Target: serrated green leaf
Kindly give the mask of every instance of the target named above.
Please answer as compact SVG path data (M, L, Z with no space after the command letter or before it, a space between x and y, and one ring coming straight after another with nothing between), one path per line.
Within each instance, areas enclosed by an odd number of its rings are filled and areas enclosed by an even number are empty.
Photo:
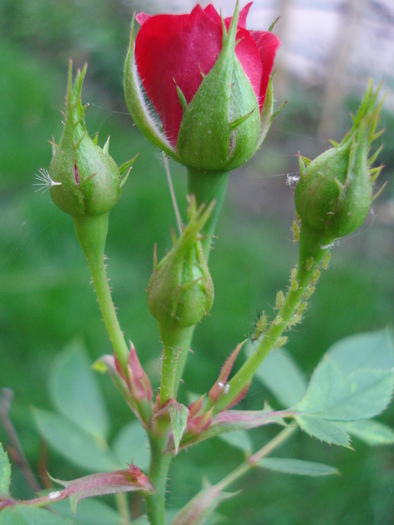
M187 419L189 412L187 407L179 403L172 403L168 405L171 422L172 431L174 440L175 451L176 455L178 452L179 444L187 425Z
M88 433L62 416L35 408L34 413L35 419L41 434L47 440L51 447L64 457L76 465L93 472L102 471L111 471L122 467L114 455L109 449L105 441L98 440L96 436Z
M305 394L307 386L307 382L304 374L290 355L285 349L281 348L270 353L257 370L255 375L273 394L283 407L288 407L292 406L301 400ZM248 353L254 352L252 348Z
M365 420L377 415L385 409L390 401L393 392L394 376L392 367L394 363L391 338L388 331L385 331L351 337L337 343L326 353L313 374L304 398L289 411L295 418L302 429L312 436L327 442L345 446L349 444L350 423L359 420ZM371 433L369 439L374 440L372 425L368 429L364 427L366 434ZM355 436L358 427L353 426ZM361 424L358 431L363 434Z
M392 335L388 329L382 331L360 334L342 339L333 345L326 354L337 364L344 374L348 374L355 370L366 369L389 370L394 367L394 352Z
M150 460L150 450L146 432L142 426L138 421L135 421L122 428L116 437L113 443L112 448L114 452L118 457L121 464L126 464L133 463L141 469L145 471L148 469Z
M339 473L337 469L328 465L296 459L268 457L270 458L262 458L258 463L260 467L274 471L295 475L318 476L323 476L337 474Z
M109 419L96 376L90 367L90 360L81 342L75 341L64 350L55 361L50 378L50 392L53 403L57 410L87 432L103 439L107 436L109 429Z
M1 511L0 518L0 524L3 525L74 525L79 523L71 519L60 516L48 510L24 505L18 505L12 508L8 507Z
M368 369L351 371L347 375L330 356L325 356L319 364L312 377L305 396L302 401L293 407L294 411L323 419L341 421L349 421L374 417L383 411L391 399L393 389L394 377L392 370L376 370Z
M219 438L226 442L231 446L239 449L246 453L250 454L252 451L252 444L248 433L245 431L239 430L241 431L235 431L219 436Z
M8 456L0 442L0 495L8 495L11 478L11 466L9 461Z
M303 416L299 414L294 417L301 429L311 436L330 444L334 444L346 447L349 447L350 443L350 437L342 427L337 423L314 417Z
M394 444L394 430L391 428L377 421L371 420L360 420L352 422L344 422L339 424L346 432L372 446Z

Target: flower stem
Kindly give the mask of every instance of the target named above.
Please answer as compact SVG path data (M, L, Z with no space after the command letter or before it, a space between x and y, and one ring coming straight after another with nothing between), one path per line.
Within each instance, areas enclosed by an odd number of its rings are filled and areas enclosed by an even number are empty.
M73 218L76 234L87 259L90 269L95 289L102 314L110 340L117 358L123 371L127 376L129 351L119 324L115 308L113 303L106 273L105 258L104 250L108 228L109 212L104 215L76 217Z
M163 404L170 399L175 399L179 385L180 380L179 375L179 368L181 367L183 372L184 363L186 360L189 349L193 328L185 328L171 327L160 325L160 331L163 347L162 380L160 390L160 402Z
M160 437L152 432L148 432L151 452L151 460L149 474L149 479L155 488L154 492L145 496L149 521L151 525L165 525L165 502L166 484L172 455L165 453L169 436Z
M162 376L160 390L160 399L161 405L170 399L176 399L179 387L185 366L194 330L194 326L182 329L159 326L164 348L163 353ZM204 237L202 244L206 260L208 260L213 234L225 196L228 174L221 172L209 172L188 168L188 192L196 197L197 205L205 204L207 207L215 198L216 204L212 214L202 230ZM147 512L151 525L165 525L165 497L166 483L172 455L165 453L168 441L168 436L160 437L150 431L149 435L151 450L151 459L149 477L155 488L155 492L146 496Z
M215 198L216 204L209 219L202 230L205 237L202 241L202 245L207 262L211 246L211 242L225 196L226 192L228 177L228 172L215 172L188 167L188 193L196 196L197 205L205 204L207 207Z
M229 382L229 387L226 393L222 393L215 404L214 415L225 408L245 389L252 379L256 371L270 351L274 348L279 338L283 332L302 301L305 293L310 284L321 261L325 255L329 251L328 248L320 250L315 259L311 258L307 264L303 262L299 264L295 278L296 286L289 289L284 301L271 325L260 341L254 352L246 361L240 369ZM213 402L209 400L205 406L205 410L209 410L212 406Z

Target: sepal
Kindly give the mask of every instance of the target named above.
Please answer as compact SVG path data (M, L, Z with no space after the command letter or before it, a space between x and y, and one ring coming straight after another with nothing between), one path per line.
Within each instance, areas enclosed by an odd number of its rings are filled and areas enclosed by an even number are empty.
M126 103L129 111L135 123L151 142L158 147L173 159L179 161L178 154L172 146L164 133L158 116L157 116L153 107L149 102L138 73L135 57L135 15L132 20L130 41L125 63L124 80L124 90Z

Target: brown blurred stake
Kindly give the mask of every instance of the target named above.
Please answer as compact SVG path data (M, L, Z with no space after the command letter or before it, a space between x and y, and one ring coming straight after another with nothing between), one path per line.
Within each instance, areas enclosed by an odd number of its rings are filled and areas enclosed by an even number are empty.
M318 130L318 136L322 139L326 139L334 135L338 128L337 120L347 92L345 84L347 82L349 74L348 68L349 58L352 53L352 49L357 40L357 34L364 7L364 0L347 0L344 13L342 15L342 21L338 28L337 34L335 40L336 44L332 52L332 56L331 64L327 70L324 90L322 96L322 115Z
M14 450L14 460L20 467L28 484L32 489L34 493L39 493L41 489L30 467L26 457L23 451L16 431L9 417L9 412L14 395L11 389L5 388L1 390L0 407L0 420L5 430L11 444Z

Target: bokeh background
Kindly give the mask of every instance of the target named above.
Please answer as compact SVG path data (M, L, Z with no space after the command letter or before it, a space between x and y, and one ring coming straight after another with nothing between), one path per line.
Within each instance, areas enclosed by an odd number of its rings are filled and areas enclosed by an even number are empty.
M32 467L64 479L83 474L43 445L31 415L31 406L51 408L46 385L51 364L61 349L78 336L85 342L92 360L109 351L109 343L97 306L86 263L75 238L71 219L56 208L48 193L37 193L33 183L40 167L49 167L52 136L59 140L69 57L78 68L89 62L83 97L90 105L85 116L91 136L98 131L101 145L111 135L111 153L119 165L140 152L118 206L112 211L107 249L113 295L126 336L132 339L156 387L159 381L158 359L161 350L157 328L147 309L144 292L152 267L152 246L157 243L160 256L171 246L170 230L176 225L160 153L144 139L127 112L122 92L122 71L133 12L188 12L195 3L190 1L74 0L0 0L0 387L9 387L16 393L11 416ZM371 76L376 84L384 80L382 91L387 92L382 118L384 148L379 160L386 166L377 187L392 177L394 166L393 96L394 46L394 9L389 0L256 0L249 14L249 28L265 29L280 15L275 30L283 42L276 62L275 91L278 104L288 100L260 151L243 169L233 172L210 263L217 295L211 314L197 329L185 378L188 391L202 393L212 385L224 360L233 347L252 332L257 310L272 311L276 291L286 286L289 271L297 259L297 248L291 241L290 225L294 216L293 187L286 181L298 172L297 153L313 158L328 146L328 138L339 140L350 125L349 113L355 110ZM341 469L340 478L315 480L258 472L245 478L235 488L242 492L219 508L227 523L257 525L336 524L388 524L392 518L394 495L393 452L390 448L371 449L355 440L355 451L330 447L300 435L286 446L285 455L330 463ZM334 248L330 270L324 273L304 323L291 333L288 349L308 374L329 346L339 338L356 333L383 328L393 321L393 188L389 183L363 227ZM213 441L179 456L171 473L169 506L180 507L200 488L203 473L214 483L241 461L241 455ZM131 417L107 378L100 378L116 431ZM180 208L184 209L185 169L170 163ZM244 408L261 408L269 393L253 384ZM13 479L15 493L25 498L29 492L16 468ZM232 13L234 1L211 2L227 16ZM269 438L271 431L259 430L252 433L256 446ZM393 407L380 418L390 424L394 423ZM0 427L0 440L7 444L8 438Z

